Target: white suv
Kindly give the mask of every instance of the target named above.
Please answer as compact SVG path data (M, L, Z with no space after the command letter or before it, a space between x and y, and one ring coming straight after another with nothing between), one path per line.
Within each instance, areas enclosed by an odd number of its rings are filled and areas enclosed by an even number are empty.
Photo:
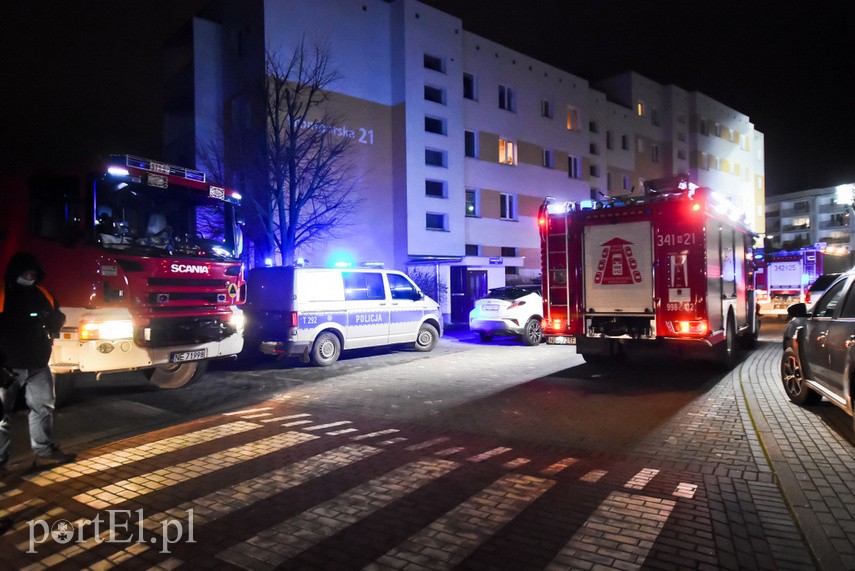
M476 301L474 309L470 312L469 325L471 331L479 333L481 340L488 343L495 335L517 335L528 346L538 345L543 339L541 324L543 306L540 285L521 285L517 286L508 286L491 289L486 297Z

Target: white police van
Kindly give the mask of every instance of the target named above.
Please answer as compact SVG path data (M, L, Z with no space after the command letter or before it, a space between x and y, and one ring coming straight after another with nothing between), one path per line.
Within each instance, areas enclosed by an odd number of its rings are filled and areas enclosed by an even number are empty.
M267 354L301 355L306 362L321 366L329 366L337 361L342 351L348 349L408 343L417 351L431 351L442 334L442 319L438 304L424 293L402 272L383 269L331 269L287 266L251 269L247 278L247 301L244 307L246 322L244 332L247 348L255 347Z

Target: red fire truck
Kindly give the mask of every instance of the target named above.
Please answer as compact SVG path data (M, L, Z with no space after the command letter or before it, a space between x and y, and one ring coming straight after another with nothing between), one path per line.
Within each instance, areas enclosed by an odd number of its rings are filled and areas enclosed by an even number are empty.
M3 199L0 221L0 273L15 251L29 251L37 256L46 271L45 287L53 294L67 318L59 338L55 339L50 365L57 376L57 397L65 397L77 373L101 373L145 369L153 385L164 388L178 388L201 377L209 359L236 355L242 348L244 286L242 265L238 258L243 240L234 209L241 199L237 192L208 183L203 172L126 155L112 156L93 172L63 171L37 175L4 176L0 184Z
M750 347L757 341L758 329L750 263L753 235L729 200L709 189L694 186L683 176L646 182L643 197L564 204L548 198L540 209L544 312L543 329L548 343L576 345L577 350L588 362L600 362L632 350L648 347L714 356L727 365L734 363L737 340Z

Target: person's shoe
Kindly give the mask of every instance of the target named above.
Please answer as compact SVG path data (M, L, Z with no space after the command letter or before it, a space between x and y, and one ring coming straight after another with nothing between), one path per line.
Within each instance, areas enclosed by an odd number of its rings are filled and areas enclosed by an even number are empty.
M65 453L56 446L53 446L48 454L44 455L36 454L34 459L33 466L36 467L43 467L54 466L74 461L76 458L76 454L72 453Z

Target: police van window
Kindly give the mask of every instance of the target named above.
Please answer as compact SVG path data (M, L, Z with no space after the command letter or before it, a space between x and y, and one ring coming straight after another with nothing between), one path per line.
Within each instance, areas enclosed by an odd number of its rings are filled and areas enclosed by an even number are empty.
M407 299L412 300L416 299L417 289L407 278L401 275L389 273L387 275L391 292L392 299Z
M343 276L345 287L345 298L348 300L381 300L386 298L382 274L379 272L344 272Z
M814 317L832 317L836 308L842 297L843 290L847 280L843 280L827 291L815 306L812 313Z

